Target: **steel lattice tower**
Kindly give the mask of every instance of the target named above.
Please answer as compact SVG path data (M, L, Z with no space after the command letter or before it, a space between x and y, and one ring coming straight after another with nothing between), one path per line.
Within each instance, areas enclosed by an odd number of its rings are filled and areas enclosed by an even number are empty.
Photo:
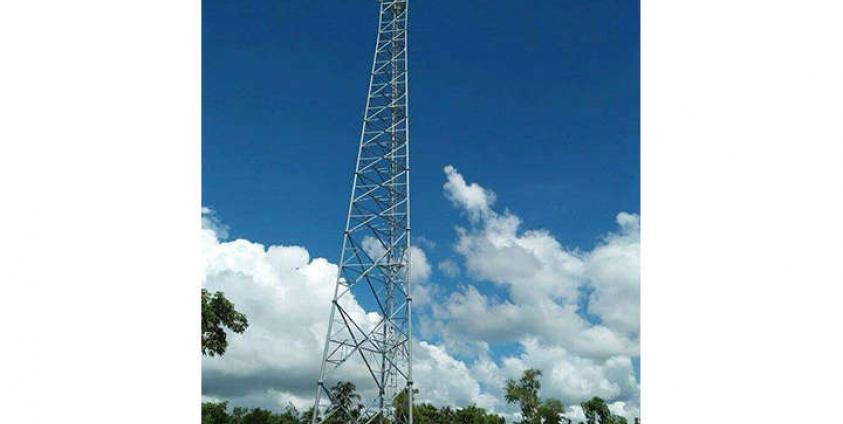
M312 422L412 424L412 336L410 264L410 221L407 62L407 0L379 0L379 24L356 166L340 256L338 276L330 316ZM343 399L334 399L331 389L334 382L355 379L362 396L363 409L343 408ZM377 320L357 317L348 309L350 296L367 299L378 315Z

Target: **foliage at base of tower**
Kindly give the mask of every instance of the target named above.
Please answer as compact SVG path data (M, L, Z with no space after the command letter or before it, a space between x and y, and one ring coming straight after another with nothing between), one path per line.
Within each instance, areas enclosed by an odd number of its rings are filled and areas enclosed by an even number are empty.
M572 420L564 416L564 406L561 401L551 398L540 400L540 370L528 369L518 381L508 380L504 388L506 402L519 405L521 412L521 419L518 424L574 424ZM204 402L202 406L202 424L310 424L313 414L313 408L301 413L290 404L281 414L258 408L254 409L234 408L231 414L227 413L228 402ZM413 424L505 424L504 418L474 405L458 408L447 406L440 408L428 403L413 405ZM332 403L326 412L327 418L324 423L335 424L345 424L356 421L362 413L361 397L357 394L355 385L349 382L339 382L330 389ZM605 401L597 396L581 404L586 420L575 424L629 424L625 418L611 413ZM408 394L406 389L395 398L394 405L398 416L407 416ZM384 424L401 424L383 420ZM641 424L637 418L634 424Z
M281 414L259 408L252 409L234 408L230 414L227 410L227 402L203 402L202 407L202 424L310 424L312 415L312 409L300 414L294 407L288 406ZM504 418L490 413L484 409L471 405L467 407L454 409L450 407L439 408L427 403L414 405L414 424L505 424ZM346 422L341 420L333 421L329 417L327 422L335 423Z
M356 392L356 386L350 382L339 382L330 390L331 394L332 403L326 412L327 419L323 422L326 424L343 424L356 421L361 415L364 406L360 403L361 397Z

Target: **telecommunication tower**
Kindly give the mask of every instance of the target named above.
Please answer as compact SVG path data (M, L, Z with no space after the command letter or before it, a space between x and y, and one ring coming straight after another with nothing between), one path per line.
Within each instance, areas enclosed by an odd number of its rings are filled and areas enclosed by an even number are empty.
M317 388L312 423L371 423L412 424L413 385L412 368L412 305L410 271L410 220L407 64L407 0L379 0L379 23L361 135L339 263L339 267ZM356 400L342 399L343 393L332 388L339 380L354 381L361 396L362 408L354 407ZM359 300L366 298L379 317L355 315L348 307L352 295Z

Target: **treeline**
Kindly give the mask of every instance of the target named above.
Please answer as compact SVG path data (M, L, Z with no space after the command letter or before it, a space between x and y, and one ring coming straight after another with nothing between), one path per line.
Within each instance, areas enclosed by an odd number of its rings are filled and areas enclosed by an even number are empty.
M249 409L234 407L231 413L227 413L227 402L203 402L202 407L202 424L311 424L312 409L300 414L294 406L288 406L282 413L276 413L261 408ZM426 403L414 406L414 424L449 424L453 423L470 424L504 424L505 420L501 417L490 413L483 409L472 405L464 408L454 409L448 407L438 408ZM329 418L327 423L338 424L343 421Z
M551 398L541 400L539 396L541 371L529 368L518 381L509 379L504 387L506 403L519 405L522 418L519 424L640 424L638 417L631 423L625 418L612 413L603 399L596 397L580 404L587 420L575 422L564 415L564 406L561 401ZM203 402L202 407L202 424L311 424L313 408L300 412L290 404L284 411L279 413L259 408L249 409L235 406L229 413L227 402ZM422 403L413 406L413 424L505 424L504 418L474 405L454 409L448 406L438 408L428 403ZM328 409L326 424L344 424L357 421L364 408L354 385L349 382L340 382L331 389L331 398L336 401ZM399 416L406 415L406 393L401 393L394 401Z

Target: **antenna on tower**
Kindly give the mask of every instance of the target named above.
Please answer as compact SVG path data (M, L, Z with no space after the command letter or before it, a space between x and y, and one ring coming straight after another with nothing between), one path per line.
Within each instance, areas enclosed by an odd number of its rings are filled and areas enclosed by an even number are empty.
M311 423L370 423L413 424L412 332L412 305L410 272L410 220L407 64L407 0L379 0L379 24L357 159L339 262L339 266ZM368 299L377 314L377 318L351 307L351 298ZM353 406L348 383L354 384L361 394L362 407Z

